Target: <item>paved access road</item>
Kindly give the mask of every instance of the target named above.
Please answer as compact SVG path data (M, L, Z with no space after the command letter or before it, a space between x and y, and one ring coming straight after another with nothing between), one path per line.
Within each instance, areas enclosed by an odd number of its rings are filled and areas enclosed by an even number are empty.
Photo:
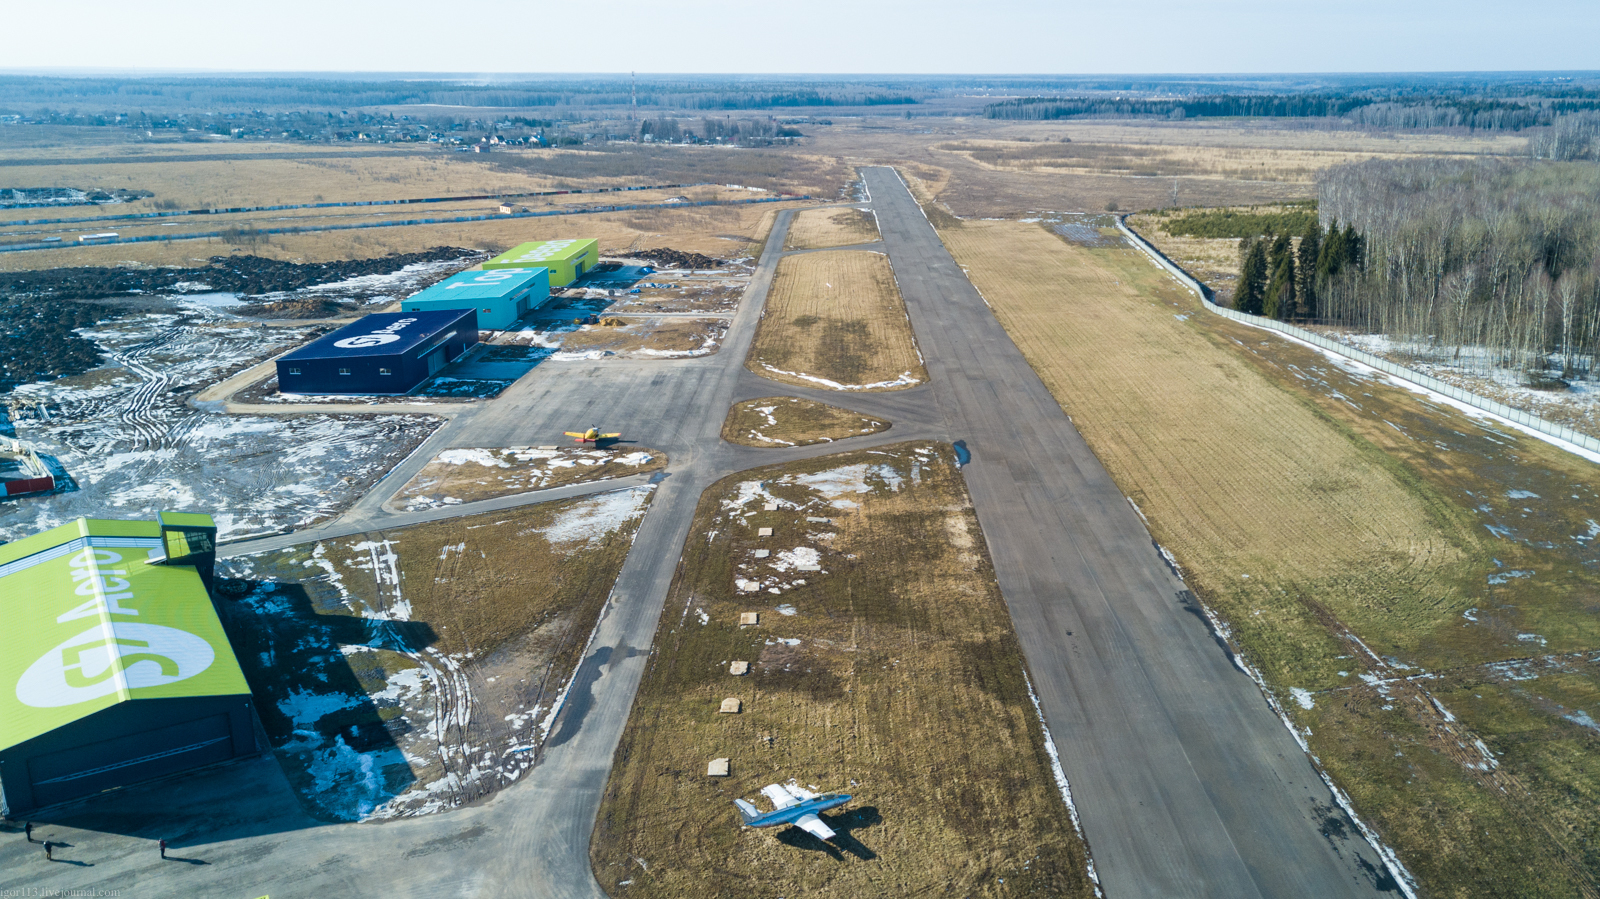
M541 763L520 782L476 806L424 818L356 826L315 822L302 815L271 757L161 784L158 804L146 786L97 799L93 816L58 815L38 835L75 844L58 854L94 867L49 866L17 837L0 840L0 888L53 887L120 889L123 896L329 895L602 897L588 864L589 841L605 782L700 495L719 477L757 466L918 438L965 440L973 454L967 480L1109 897L1317 897L1371 894L1379 860L1337 810L1303 754L1191 608L1130 507L946 251L893 169L865 172L882 233L933 380L909 391L861 395L791 388L758 378L743 368L792 213L782 211L719 354L694 360L546 363L494 400L457 414L341 519L321 529L228 548L235 552L408 523L381 504L441 448L549 444L564 430L596 423L670 455L654 496ZM730 446L717 437L730 403L763 395L800 395L893 421L891 430L839 444L774 450ZM206 866L162 864L151 842L161 836Z

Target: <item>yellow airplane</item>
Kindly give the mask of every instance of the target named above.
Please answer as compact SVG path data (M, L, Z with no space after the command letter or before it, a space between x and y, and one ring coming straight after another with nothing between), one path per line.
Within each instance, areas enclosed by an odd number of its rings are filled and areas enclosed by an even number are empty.
M601 441L614 440L621 437L621 433L600 433L595 425L590 427L586 432L564 432L566 436L574 437L578 443L592 442L598 445Z

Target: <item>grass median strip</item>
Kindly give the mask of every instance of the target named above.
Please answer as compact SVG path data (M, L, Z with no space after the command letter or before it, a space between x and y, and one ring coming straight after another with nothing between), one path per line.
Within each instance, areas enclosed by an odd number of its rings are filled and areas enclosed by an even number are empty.
M942 444L910 443L744 472L716 483L704 495L607 788L591 849L596 875L612 896L860 895L1092 895L1084 851L1055 782L1024 674L1024 663L951 448ZM827 844L793 828L742 828L731 801L794 778L799 785L851 793L853 802L822 817L841 836ZM708 777L708 762L728 758L728 776ZM720 712L728 697L740 700L739 713ZM729 673L740 660L750 664L743 677Z
M722 439L732 443L760 447L798 446L834 441L881 431L890 428L889 422L879 421L839 407L794 397L777 396L754 399L735 404L730 410L722 428Z
M941 232L1007 329L1204 601L1217 612L1319 761L1431 895L1593 895L1597 869L1592 847L1600 841L1600 734L1596 664L1595 515L1600 476L1593 464L1483 419L1474 419L1302 347L1202 311L1193 297L1132 250L1075 248L1035 225L971 221Z
M783 383L842 390L893 390L914 386L928 379L887 256L867 251L829 251L788 257L779 263L755 340L746 363L753 372Z
M821 208L801 211L793 217L787 236L786 249L816 249L869 243L880 239L875 217L869 212L854 208Z
M590 447L571 446L548 448L525 447L505 448L454 448L440 453L387 502L389 506L407 511L436 508L581 483L651 472L664 468L668 459L660 451L630 446Z

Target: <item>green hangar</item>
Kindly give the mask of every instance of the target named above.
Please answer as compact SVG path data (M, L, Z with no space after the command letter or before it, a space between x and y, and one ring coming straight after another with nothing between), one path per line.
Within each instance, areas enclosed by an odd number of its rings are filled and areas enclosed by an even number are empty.
M549 269L549 284L553 287L566 287L581 277L598 263L598 243L596 239L568 239L549 241L524 243L482 264L484 270L542 267Z
M156 521L81 519L0 547L0 786L7 809L13 815L120 786L257 752L251 694L208 594L215 556L215 525L208 515L162 512Z
M487 330L504 330L509 328L522 316L548 301L550 297L549 272L543 268L512 268L458 273L402 301L402 312L414 312L477 308L477 326Z

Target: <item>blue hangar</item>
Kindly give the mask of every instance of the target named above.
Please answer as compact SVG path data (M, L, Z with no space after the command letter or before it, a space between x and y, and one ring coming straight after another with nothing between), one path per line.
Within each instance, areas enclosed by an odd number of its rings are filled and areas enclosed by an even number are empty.
M404 312L428 311L477 307L479 328L505 331L521 317L550 299L549 271L544 268L525 268L462 272L452 276L404 300L401 307Z
M450 362L459 358L478 342L477 314L474 308L373 314L318 339L279 358L276 363L280 392L295 394L401 395L409 392Z

